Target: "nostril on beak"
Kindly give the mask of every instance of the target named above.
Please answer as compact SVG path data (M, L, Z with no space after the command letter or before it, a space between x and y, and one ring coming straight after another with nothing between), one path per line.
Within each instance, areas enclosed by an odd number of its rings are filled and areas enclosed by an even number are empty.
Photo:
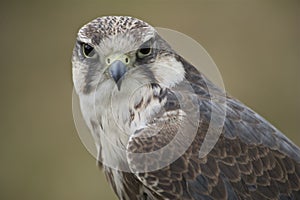
M127 72L127 68L125 64L119 60L117 60L115 61L111 64L109 68L109 72L111 76L114 80L118 87L118 90L120 90L121 83L122 79L121 79L126 72Z

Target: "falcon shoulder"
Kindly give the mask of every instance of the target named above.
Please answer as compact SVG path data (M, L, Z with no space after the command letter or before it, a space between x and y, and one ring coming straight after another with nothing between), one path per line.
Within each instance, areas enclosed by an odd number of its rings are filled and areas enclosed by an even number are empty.
M213 149L204 157L199 157L199 151L208 129L213 106L219 106L211 101L211 96L208 91L208 86L219 90L191 65L181 58L179 58L185 67L187 80L195 92L190 98L198 102L200 118L196 134L190 146L181 154L180 149L183 141L177 141L162 154L155 154L139 164L140 158L130 154L139 153L154 152L169 144L174 139L176 134L189 138L191 133L180 130L180 124L188 120L189 113L183 111L179 104L178 97L172 87L168 88L166 94L166 102L164 111L145 128L137 132L131 139L128 145L128 159L136 168L150 166L160 165L168 156L177 155L178 159L158 170L141 172L135 170L135 176L148 190L157 195L156 199L243 199L300 199L300 149L268 122L239 101L229 96L226 97L226 115L223 130Z

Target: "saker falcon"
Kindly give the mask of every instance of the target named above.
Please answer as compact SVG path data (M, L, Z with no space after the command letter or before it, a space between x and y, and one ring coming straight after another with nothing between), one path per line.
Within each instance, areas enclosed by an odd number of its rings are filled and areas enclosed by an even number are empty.
M199 71L181 56L177 54L152 26L136 18L121 16L108 16L98 18L83 26L79 31L72 58L74 87L79 97L82 114L94 138L98 153L98 161L118 198L125 200L193 199L197 200L228 199L300 199L300 149L272 125L256 113L230 95L225 94ZM206 153L200 154L202 146L209 148ZM206 137L210 129L210 137ZM213 117L213 112L218 113Z

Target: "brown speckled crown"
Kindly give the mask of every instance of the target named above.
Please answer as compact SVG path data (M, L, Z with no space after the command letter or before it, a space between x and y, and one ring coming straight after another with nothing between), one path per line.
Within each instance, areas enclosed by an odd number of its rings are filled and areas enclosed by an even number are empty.
M154 29L150 25L145 22L135 18L127 16L106 16L104 17L100 17L95 19L84 26L80 29L79 33L80 37L87 38L92 38L92 42L96 44L100 43L101 39L111 36L124 33L129 32L134 29L147 28Z

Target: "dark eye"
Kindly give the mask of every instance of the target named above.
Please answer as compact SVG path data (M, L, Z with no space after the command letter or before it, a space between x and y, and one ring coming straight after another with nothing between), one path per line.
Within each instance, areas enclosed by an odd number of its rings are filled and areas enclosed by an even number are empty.
M142 48L138 50L137 55L138 58L143 58L151 54L152 50L150 47L146 47L148 48Z
M82 46L82 50L83 54L86 58L90 58L94 56L95 55L95 51L93 47L90 45L86 43L83 43Z

